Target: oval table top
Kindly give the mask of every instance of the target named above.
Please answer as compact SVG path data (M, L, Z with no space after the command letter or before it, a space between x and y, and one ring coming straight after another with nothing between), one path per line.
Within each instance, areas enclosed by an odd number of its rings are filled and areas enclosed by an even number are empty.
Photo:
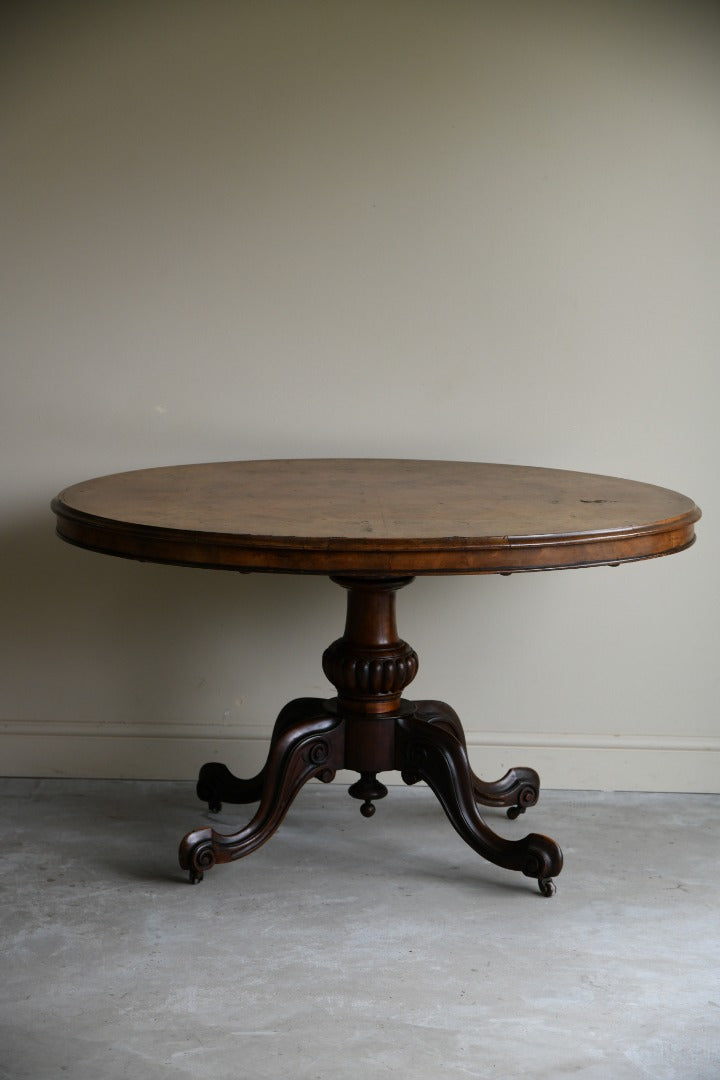
M226 569L380 577L467 573L503 573L618 563L670 554L690 546L700 511L690 498L666 488L607 476L545 468L452 461L380 459L288 459L227 462L153 468L94 478L63 490L52 503L59 535L69 542L99 552L143 560Z

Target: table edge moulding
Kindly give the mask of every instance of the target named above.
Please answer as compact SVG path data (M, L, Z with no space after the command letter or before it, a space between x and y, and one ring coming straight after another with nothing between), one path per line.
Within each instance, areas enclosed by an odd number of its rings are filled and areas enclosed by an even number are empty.
M233 861L254 851L276 831L301 787L312 777L329 783L341 768L360 774L349 790L368 818L387 791L377 774L398 769L408 785L424 780L435 793L454 828L475 851L492 862L536 880L543 895L552 895L564 859L557 842L535 832L511 841L492 831L478 807L504 807L512 820L537 802L541 782L532 767L515 767L497 781L481 780L470 767L462 722L450 706L437 700L409 701L403 694L418 670L418 656L396 631L396 593L419 575L503 574L634 562L682 551L693 543L700 510L686 495L653 485L594 474L531 467L461 462L360 458L225 462L137 470L88 480L63 490L52 502L60 538L99 553L139 560L227 570L327 575L347 592L345 631L323 653L322 670L337 692L335 698L296 698L279 711L265 764L256 776L243 780L218 761L201 766L196 792L214 814L226 803L258 803L247 826L228 835L211 826L190 831L180 843L180 864L195 883L216 863Z

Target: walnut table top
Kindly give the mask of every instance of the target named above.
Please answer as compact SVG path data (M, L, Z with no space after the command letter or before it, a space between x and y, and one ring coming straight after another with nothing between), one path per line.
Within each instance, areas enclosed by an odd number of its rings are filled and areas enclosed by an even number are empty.
M61 538L86 548L132 558L230 569L370 576L510 572L623 562L673 553L691 545L700 511L689 497L661 487L608 476L534 467L454 461L375 459L294 459L222 462L146 469L97 478L68 487L52 502Z

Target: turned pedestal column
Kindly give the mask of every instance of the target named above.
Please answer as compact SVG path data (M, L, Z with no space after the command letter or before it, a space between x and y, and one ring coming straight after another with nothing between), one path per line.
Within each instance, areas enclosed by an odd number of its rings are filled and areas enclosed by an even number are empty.
M322 662L325 675L338 691L336 712L345 719L345 768L360 772L360 779L348 789L351 795L363 801L361 811L367 818L375 812L374 801L387 795L387 787L377 780L377 772L396 769L396 720L401 713L415 707L402 701L402 691L414 678L418 669L418 658L414 650L397 635L395 598L397 590L410 583L412 578L372 581L343 578L333 578L348 591L345 633L326 649Z

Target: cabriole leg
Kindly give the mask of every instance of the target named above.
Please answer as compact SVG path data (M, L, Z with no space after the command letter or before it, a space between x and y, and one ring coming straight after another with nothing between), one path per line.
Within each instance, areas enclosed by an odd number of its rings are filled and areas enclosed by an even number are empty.
M507 807L507 816L511 819L515 819L538 801L540 788L540 777L534 769L527 767L513 767L500 780L489 782L481 779L470 769L475 802L486 806L502 808ZM416 701L417 715L426 722L450 733L466 748L466 741L464 729L456 712L444 702L432 700Z
M530 834L519 840L507 840L494 833L480 816L476 805L471 771L465 748L456 736L441 726L429 724L417 715L398 718L398 766L407 782L423 779L437 796L451 823L462 838L483 857L503 868L521 871L526 876L536 879L543 895L552 895L554 888L551 878L560 873L563 863L562 853L556 842L539 834Z
M234 775L226 765L218 762L210 762L203 765L200 769L196 790L197 795L200 800L207 803L211 813L220 813L223 803L242 804L257 802L261 798L267 765L253 777L244 780ZM288 703L281 711L276 720L271 737L270 748L290 728L304 717L316 717L322 713L324 703L323 699L313 698L298 698Z
M247 826L232 834L224 834L208 828L192 831L181 841L179 853L180 867L188 872L191 883L202 880L203 874L217 863L229 862L252 853L270 838L282 822L292 802L302 787L309 779L316 777L327 782L332 779L337 769L342 767L344 750L344 722L324 713L307 716L304 708L298 706L299 718L288 724L271 746L267 763L262 773L262 789L257 812Z

